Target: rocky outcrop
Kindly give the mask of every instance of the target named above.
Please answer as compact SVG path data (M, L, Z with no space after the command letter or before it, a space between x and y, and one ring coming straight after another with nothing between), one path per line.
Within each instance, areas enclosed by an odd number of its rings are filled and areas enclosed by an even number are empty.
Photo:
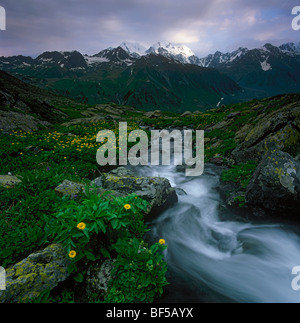
M42 121L31 116L30 115L17 112L8 111L4 111L0 110L0 131L2 131L6 133L10 133L14 130L21 130L26 132L30 132L36 130L40 128L44 128L50 125L50 123L46 121Z
M53 289L55 287L69 276L68 268L70 261L66 256L66 250L60 245L54 244L41 251L30 255L30 256L12 267L6 270L6 289L0 292L0 303L12 303L25 302L30 299L38 297L44 291Z
M162 117L162 111L160 110L154 110L156 111L152 111L145 113L145 116L151 119L156 119Z
M285 217L296 215L299 215L300 195L300 162L296 160L290 155L281 151L274 151L265 156L257 168L250 183L247 188L246 195L246 203L249 207L262 210L262 214L265 210L268 214L281 215Z
M190 111L186 111L180 116L182 117L191 116L192 114L192 112Z
M160 215L165 210L178 201L178 198L175 189L171 187L169 180L165 178L155 177L135 177L132 173L121 167L109 174L104 174L102 177L102 184L104 189L108 190L112 190L124 195L125 196L134 193L149 202L149 207L145 219L150 220Z
M238 145L231 155L237 164L251 160L260 161L264 154L269 151L278 150L282 150L291 153L300 140L300 107L291 105L288 105L281 109L268 114L262 114L251 124L245 125L241 130L237 132L235 139L239 144Z

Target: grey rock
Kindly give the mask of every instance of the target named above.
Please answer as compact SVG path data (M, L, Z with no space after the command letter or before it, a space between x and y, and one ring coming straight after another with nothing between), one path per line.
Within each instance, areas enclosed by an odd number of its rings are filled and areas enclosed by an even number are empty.
M85 187L84 185L80 183L76 183L68 180L64 180L59 186L55 188L55 192L60 196L70 195L72 199L73 198L81 192L83 192L85 191Z
M118 176L134 176L134 173L128 169L124 167L119 167L115 169L110 172L110 174L112 174Z
M98 296L99 297L104 296L107 291L109 283L111 279L111 273L114 267L114 262L116 261L112 259L108 259L103 262L102 264L103 265L90 267L88 271L87 272L86 281L87 285L86 290L87 295L97 294Z
M96 180L91 181L91 185L95 185L97 187L102 187L103 185L102 177L99 177L95 179Z
M299 107L291 107L287 106L264 117L260 118L254 127L245 127L238 133L236 139L241 143L233 151L231 155L237 164L251 160L260 161L264 154L269 151L282 150L291 153L300 140L300 132L295 125L298 125L300 121Z
M149 207L145 216L145 220L151 220L159 215L168 208L178 201L178 198L174 188L171 187L169 180L165 178L155 177L145 177L123 176L118 176L114 174L103 174L103 189L115 191L125 196L134 193L149 202Z
M22 182L20 179L15 176L14 176L10 173L7 175L0 175L0 186L3 187L8 188L12 188L16 186L17 185Z
M6 133L10 133L14 130L21 130L27 132L31 132L40 128L45 128L51 124L47 122L39 120L29 115L21 113L9 111L4 111L0 110L0 131L2 131Z
M275 152L267 154L262 160L253 176L251 181L247 188L246 195L246 204L250 207L256 206L264 210L268 213L288 216L299 215L300 195L300 162L296 160L290 155L281 151L275 151Z
M159 110L154 110L156 111L152 111L145 113L145 116L151 119L161 118L160 117L162 116L162 112Z
M24 302L31 298L36 298L43 292L55 288L59 283L63 281L69 276L68 269L70 262L67 256L67 251L60 245L54 244L41 251L32 254L27 258L6 270L6 289L0 292L0 303L13 303Z
M228 115L227 118L228 119L232 119L241 115L241 112L239 111L235 112L234 112Z
M192 112L190 111L186 111L180 116L183 117L184 117L192 115Z

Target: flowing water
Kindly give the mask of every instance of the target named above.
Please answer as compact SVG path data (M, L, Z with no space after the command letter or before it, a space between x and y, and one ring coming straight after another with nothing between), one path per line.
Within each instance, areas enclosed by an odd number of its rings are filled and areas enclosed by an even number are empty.
M158 176L168 178L172 186L177 188L179 197L178 203L166 211L157 219L150 224L149 240L157 241L161 238L166 240L167 248L165 252L165 258L169 266L168 280L170 284L160 302L190 302L194 303L209 302L242 302L269 303L300 302L300 291L294 291L291 284L293 279L292 268L300 265L300 234L297 228L289 224L279 223L258 223L241 221L232 213L224 213L219 209L223 202L217 190L220 176L220 168L213 165L206 165L205 172L202 176L193 178L185 176L185 173L177 172L175 166L165 167L143 167L138 169L139 174L147 176Z

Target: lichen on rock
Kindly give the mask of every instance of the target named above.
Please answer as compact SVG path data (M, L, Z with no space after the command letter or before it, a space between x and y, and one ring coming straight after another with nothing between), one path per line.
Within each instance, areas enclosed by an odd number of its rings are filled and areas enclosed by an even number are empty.
M80 183L76 183L68 180L64 180L59 186L55 188L55 192L60 196L63 196L68 195L72 197L70 198L73 198L81 192L84 192L85 187L84 185Z
M117 170L110 174L104 174L102 178L103 180L103 188L107 190L112 190L124 195L128 195L134 193L149 202L149 207L146 215L146 221L156 217L169 207L178 201L178 197L174 188L172 188L168 179L159 177L135 177L131 172L127 173L126 172L127 176L117 176L124 173L123 169Z
M12 188L16 186L18 184L22 182L20 179L15 176L11 175L0 175L0 186L4 187L5 188Z
M61 282L65 280L69 275L68 268L70 261L66 256L66 251L60 244L52 244L45 249L32 254L25 259L6 270L6 290L0 291L0 303L14 303L25 302L30 299L38 297L43 292L48 289L50 290L57 286Z
M270 152L263 158L256 171L247 189L246 196L246 202L249 207L255 206L274 214L281 215L299 215L300 195L300 162L296 160L290 155L284 152L275 150Z
M282 150L291 154L300 140L300 132L296 125L299 123L298 107L293 107L287 106L278 111L268 114L264 117L260 116L256 123L252 126L245 125L236 135L236 140L239 144L233 151L231 154L236 163L246 162L248 159L260 161L264 154L272 150Z
M98 298L102 293L104 296L108 289L108 285L110 280L111 280L111 273L114 267L115 260L113 259L106 259L100 266L96 266L90 267L88 271L87 270L86 285L87 283L86 291L87 295L91 295L96 294L98 295Z

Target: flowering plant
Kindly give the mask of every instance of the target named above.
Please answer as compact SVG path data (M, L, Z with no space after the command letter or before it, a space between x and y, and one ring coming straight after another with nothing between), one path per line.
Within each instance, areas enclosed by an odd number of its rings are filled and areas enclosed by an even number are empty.
M163 239L149 247L144 241L134 238L128 241L120 240L116 243L114 247L118 254L117 260L114 264L114 268L112 274L113 278L110 282L108 293L106 301L113 303L118 303L153 302L155 298L161 296L163 292L163 287L168 284L165 276L167 271L167 265L164 259L163 251L166 249L165 243L162 243Z
M70 272L78 271L78 264L80 260L91 261L95 261L104 257L109 258L114 250L113 245L120 239L127 241L132 237L141 238L147 230L143 217L143 213L147 208L147 202L133 194L126 197L115 197L112 192L106 192L101 195L95 193L86 188L86 192L87 196L80 202L66 198L63 204L59 206L59 209L52 218L48 218L48 222L45 229L49 240L52 239L57 243L61 243L65 248L68 255L71 260ZM84 276L80 273L75 279L82 281Z

